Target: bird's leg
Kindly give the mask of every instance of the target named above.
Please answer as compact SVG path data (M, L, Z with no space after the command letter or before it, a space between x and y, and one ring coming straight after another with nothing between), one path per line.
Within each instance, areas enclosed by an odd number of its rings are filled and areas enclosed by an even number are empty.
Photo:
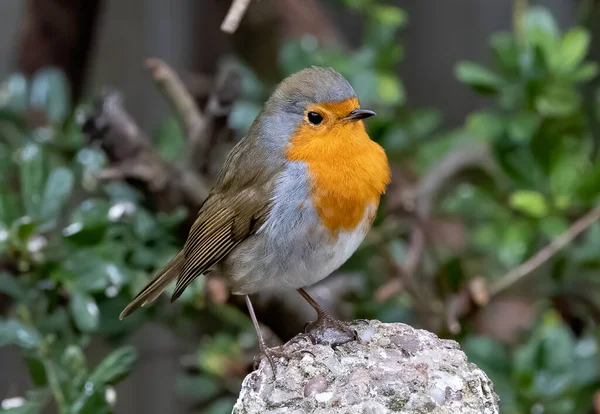
M283 357L288 358L292 357L296 355L301 355L303 352L287 352L283 350L276 349L267 347L266 343L263 336L252 304L250 299L248 295L246 295L245 300L250 316L257 334L259 345L260 353L265 356L271 366L274 377L276 373L275 365L273 357Z
M271 367L274 374L276 373L275 366L273 359L265 342L252 304L249 295L245 295L245 301L252 321L257 334L259 346L260 353L264 355L267 359Z
M348 324L332 317L303 289L301 288L297 290L303 297L315 310L317 314L317 320L308 324L306 330L315 343L336 346L349 342L357 339L357 334L355 330L351 328Z

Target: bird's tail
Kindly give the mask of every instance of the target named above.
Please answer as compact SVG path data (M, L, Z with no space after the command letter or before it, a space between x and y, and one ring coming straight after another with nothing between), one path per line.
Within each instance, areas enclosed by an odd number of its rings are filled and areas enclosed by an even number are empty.
M123 310L119 317L121 320L141 307L156 300L170 283L177 279L181 272L184 262L184 254L183 251L178 254L153 278Z

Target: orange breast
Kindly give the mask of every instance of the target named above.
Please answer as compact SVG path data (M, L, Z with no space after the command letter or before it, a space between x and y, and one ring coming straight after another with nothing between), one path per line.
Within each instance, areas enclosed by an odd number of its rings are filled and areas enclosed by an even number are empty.
M308 166L312 184L311 193L311 200L322 222L329 230L332 235L336 235L340 230L354 230L364 217L365 209L371 205L377 205L390 179L390 170L384 150L369 138L362 121L338 121L326 118L323 126L316 127L308 124L303 124L295 131L286 150L288 160L305 162ZM347 115L359 105L356 98L337 103L320 104L318 108L333 117L338 113L340 118Z

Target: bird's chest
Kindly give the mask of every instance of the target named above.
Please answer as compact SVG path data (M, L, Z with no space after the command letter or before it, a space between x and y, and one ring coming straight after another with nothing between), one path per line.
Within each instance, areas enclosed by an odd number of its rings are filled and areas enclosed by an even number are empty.
M359 246L369 229L377 208L377 203L351 197L337 196L335 192L324 191L320 194L316 195L313 183L307 173L307 166L302 163L293 163L282 175L273 198L272 208L265 224L260 232L278 264L273 267L279 270L279 277L283 277L291 288L309 285L325 277L344 263ZM315 194L319 204L315 203Z
M370 227L379 203L380 195L364 189L365 181L351 169L339 168L331 170L319 179L306 163L294 162L289 165L281 176L274 194L268 221L264 227L294 235L301 234L317 247L327 244L335 244L342 234L351 235L355 233L362 234Z
M390 176L389 166L383 149L368 138L363 125L357 123L349 126L344 124L334 128L325 137L313 138L310 133L299 132L292 140L286 149L286 156L292 166L301 165L302 173L297 174L294 179L304 181L306 189L305 194L321 223L333 237L341 231L352 231L361 225L365 212L372 206L378 207L380 197L384 192Z
M270 211L266 221L256 234L238 247L225 262L226 272L229 276L231 286L234 293L246 294L255 292L259 288L298 288L313 284L326 277L344 263L359 246L369 229L377 207L376 204L365 205L356 224L346 221L347 228L339 228L333 232L324 222L311 198L311 182L307 174L307 166L302 163L292 163L281 175L273 195ZM329 208L341 208L358 213L358 207L349 201L341 201L335 202L328 200L331 204ZM337 214L332 214L331 220L337 219Z

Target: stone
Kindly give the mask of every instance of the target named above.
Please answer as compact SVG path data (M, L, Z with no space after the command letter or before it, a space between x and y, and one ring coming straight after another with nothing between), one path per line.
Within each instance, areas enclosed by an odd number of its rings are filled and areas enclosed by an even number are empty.
M493 384L482 370L468 360L456 341L441 339L429 332L416 329L401 323L382 323L378 321L357 321L350 324L358 333L359 339L333 348L325 345L315 345L303 340L293 340L281 347L290 357L275 360L276 373L274 377L269 363L263 358L257 370L249 374L243 382L241 391L233 410L234 414L322 413L337 414L455 414L499 414L499 400L493 389Z

